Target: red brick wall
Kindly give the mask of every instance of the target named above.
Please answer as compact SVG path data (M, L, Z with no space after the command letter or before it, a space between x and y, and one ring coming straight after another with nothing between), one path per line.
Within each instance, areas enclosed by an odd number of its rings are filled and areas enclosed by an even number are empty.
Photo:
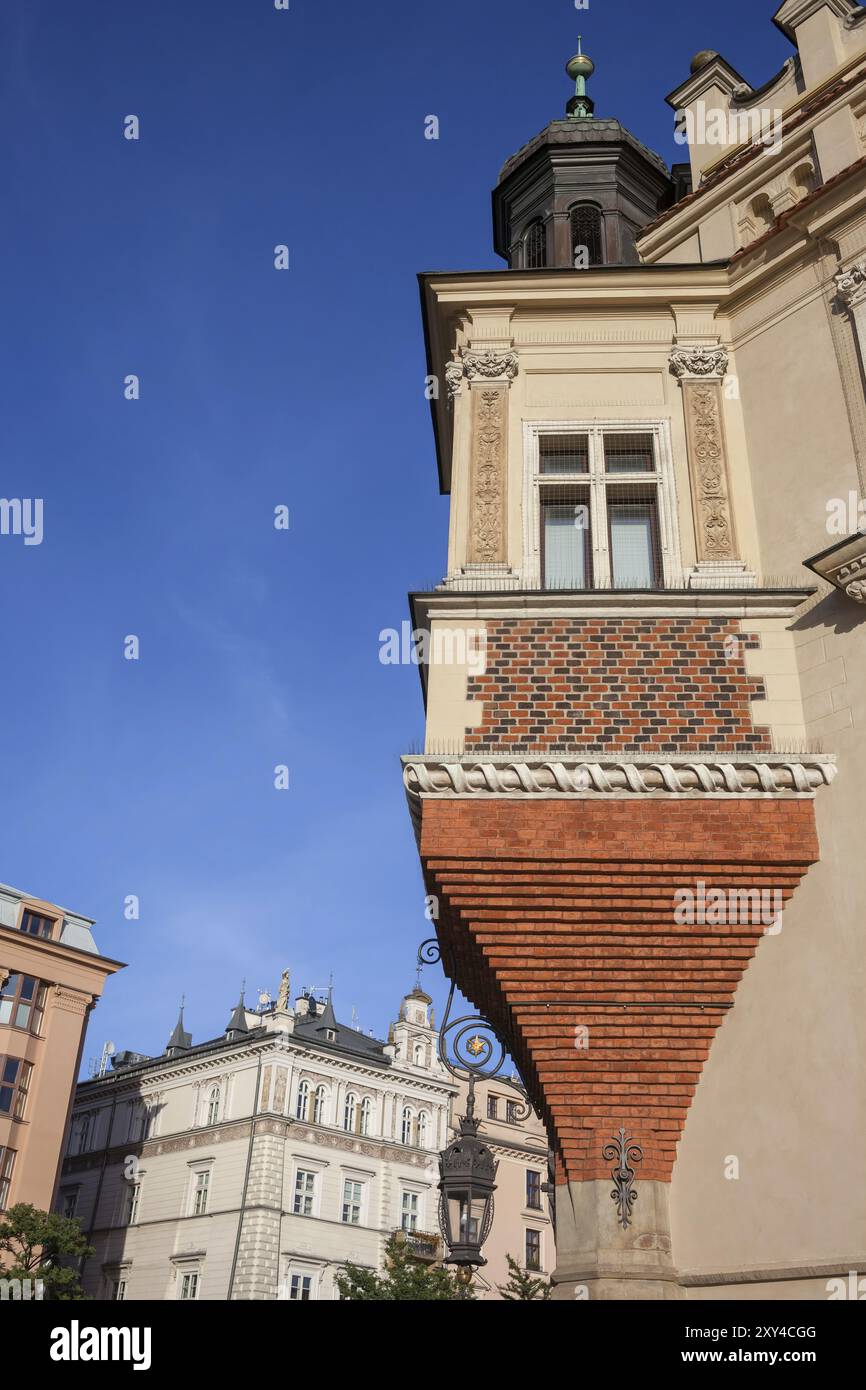
M756 730L751 721L749 700L765 698L763 682L745 674L745 649L759 642L740 633L738 620L725 618L618 618L584 619L542 617L491 621L487 623L487 668L484 675L469 679L468 698L484 702L483 723L467 735L467 750L552 747L651 748L666 752L708 747L769 751L771 744L768 730ZM735 638L739 646L733 658L726 653L725 638Z
M734 999L736 986L764 935L762 923L682 925L675 920L675 891L703 879L708 887L779 890L786 902L819 852L811 799L654 799L638 797L626 800L426 800L422 809L421 854L429 891L440 898L439 932L445 962L453 960L460 989L494 1024L514 1057L552 1133L560 1180L606 1179L610 1172L601 1150L623 1124L645 1151L638 1178L669 1180L679 1137L713 1038ZM576 1047L576 1027L589 1028L589 1047Z

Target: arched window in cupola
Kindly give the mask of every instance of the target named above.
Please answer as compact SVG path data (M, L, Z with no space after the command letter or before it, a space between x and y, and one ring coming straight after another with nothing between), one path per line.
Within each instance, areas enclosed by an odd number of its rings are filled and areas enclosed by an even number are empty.
M572 258L572 265L576 268L585 268L604 264L601 209L594 204L582 203L572 208L570 215Z
M528 269L543 268L547 266L547 236L545 224L538 218L530 224L524 235L524 267Z

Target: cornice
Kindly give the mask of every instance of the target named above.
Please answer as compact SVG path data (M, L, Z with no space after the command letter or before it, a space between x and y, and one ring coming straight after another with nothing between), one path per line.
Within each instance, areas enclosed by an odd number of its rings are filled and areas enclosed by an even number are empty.
M542 617L595 618L610 616L618 619L660 617L776 618L790 620L815 592L815 587L746 588L724 587L701 589L682 588L656 591L586 590L569 593L541 590L515 590L479 592L477 587L463 591L446 583L434 591L414 592L410 597L415 626L422 628L432 620L481 621L508 618L538 618Z
M635 756L590 752L585 754L515 755L409 756L402 758L403 781L413 818L417 820L424 800L477 799L570 799L579 800L634 797L737 798L775 797L812 798L818 788L830 784L837 773L835 759L829 755L744 754Z
M833 545L823 552L805 561L806 566L859 605L866 605L866 534L858 532Z

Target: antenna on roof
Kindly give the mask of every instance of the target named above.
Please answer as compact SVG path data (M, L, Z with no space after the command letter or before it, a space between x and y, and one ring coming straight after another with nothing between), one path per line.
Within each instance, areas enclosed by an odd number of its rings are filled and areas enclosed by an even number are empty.
M110 1059L116 1052L115 1044L111 1041L107 1041L103 1047L100 1059L91 1059L88 1067L90 1078L96 1078L103 1077L106 1073L108 1069Z

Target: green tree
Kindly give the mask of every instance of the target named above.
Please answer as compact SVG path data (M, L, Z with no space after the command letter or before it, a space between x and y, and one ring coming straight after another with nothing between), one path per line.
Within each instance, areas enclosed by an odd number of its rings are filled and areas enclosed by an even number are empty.
M27 1203L19 1203L8 1210L0 1224L0 1250L13 1256L13 1265L0 1271L4 1279L43 1280L45 1298L64 1301L85 1299L78 1270L57 1263L63 1257L78 1260L92 1256L94 1251L87 1243L78 1221L42 1211Z
M463 1284L457 1276L441 1266L429 1266L412 1255L409 1245L401 1236L395 1234L386 1242L385 1273L381 1275L349 1263L336 1274L336 1283L341 1300L366 1301L430 1301L475 1300L475 1295L470 1285Z
M498 1287L503 1299L507 1301L540 1301L549 1300L551 1296L551 1284L545 1277L536 1277L521 1268L519 1264L511 1255L507 1254L506 1258L509 1271L509 1278L507 1283Z

